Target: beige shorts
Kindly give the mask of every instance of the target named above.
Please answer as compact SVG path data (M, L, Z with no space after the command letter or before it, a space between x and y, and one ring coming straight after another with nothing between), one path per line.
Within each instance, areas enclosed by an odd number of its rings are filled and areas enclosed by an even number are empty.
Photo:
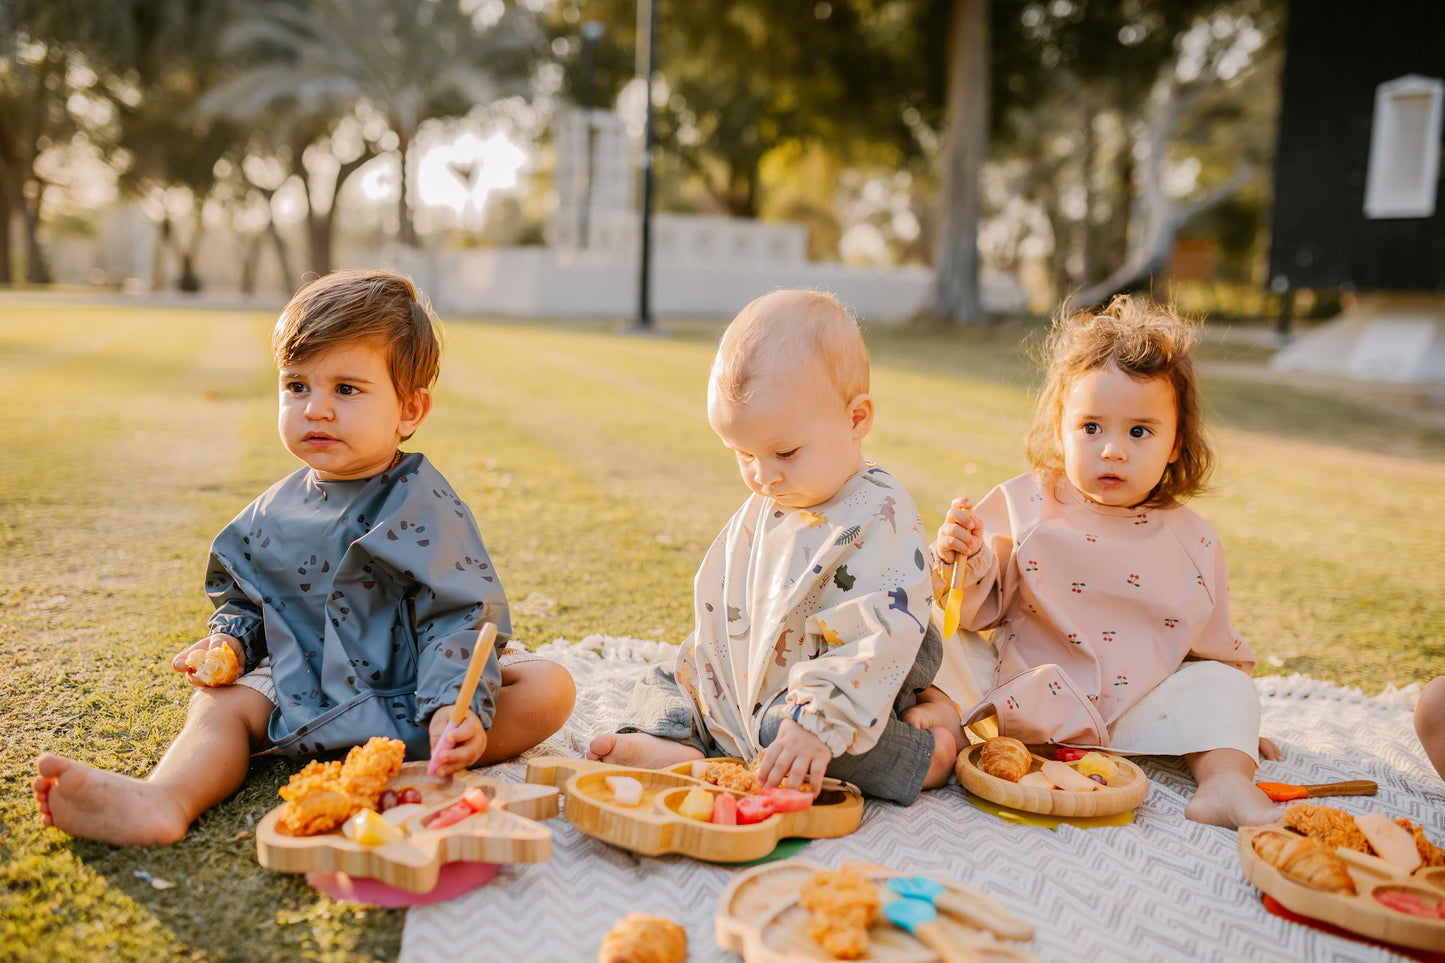
M269 657L267 657L253 670L241 676L235 684L248 686L264 695L273 705L277 704L277 693L273 679ZM504 668L524 662L540 661L524 649L515 647L510 642L498 658L499 666Z
M1249 755L1257 764L1261 719L1259 696L1250 677L1240 670L1216 661L1186 662L1117 719L1112 727L1110 751L1128 754L1177 755L1220 748L1232 748Z

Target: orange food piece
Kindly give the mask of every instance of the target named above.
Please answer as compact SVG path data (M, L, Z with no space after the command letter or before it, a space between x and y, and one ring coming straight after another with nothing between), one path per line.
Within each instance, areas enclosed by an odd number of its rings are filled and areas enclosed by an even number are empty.
M233 649L229 643L223 643L207 649L193 649L187 654L186 663L193 677L205 686L219 686L233 684L241 676L241 667Z

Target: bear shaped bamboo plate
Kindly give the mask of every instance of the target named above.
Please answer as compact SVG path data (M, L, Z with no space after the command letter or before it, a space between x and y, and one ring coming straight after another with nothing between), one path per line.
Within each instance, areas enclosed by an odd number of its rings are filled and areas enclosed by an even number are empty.
M397 841L371 847L348 839L340 825L328 832L305 836L287 834L277 825L286 804L275 807L258 823L256 832L258 861L266 868L286 873L335 872L379 880L389 886L412 893L429 893L437 884L442 864L457 861L500 863L539 862L551 859L551 831L535 822L558 814L558 790L548 787L503 783L467 770L447 779L427 775L427 761L408 763L387 784L388 788L416 787L422 796L421 807L401 824L407 836ZM489 797L488 808L443 828L427 828L441 811L461 798L464 790L480 786Z
M1064 817L1089 817L1113 815L1131 810L1141 803L1149 791L1148 780L1142 769L1126 758L1108 752L1103 753L1118 767L1119 773L1111 784L1089 791L1033 788L999 778L983 771L977 763L984 743L978 743L962 751L956 763L955 774L964 788L982 798L1006 807L1027 812ZM1047 760L1031 748L1031 771L1038 771Z
M933 931L925 936L889 922L886 903L902 899L887 886L888 880L909 875L904 872L865 862L845 862L842 868L858 870L875 887L886 908L867 930L867 946L860 960L873 963L943 963L960 960L988 963L1038 961L1019 941L1032 940L1034 926L1010 915L1000 902L955 880L939 877L933 880L956 906L961 901L977 925L967 924L946 908L929 924ZM719 895L715 924L718 947L742 957L745 963L799 963L836 959L811 936L811 912L801 905L801 887L816 872L826 867L802 860L794 859L768 863L739 873Z
M578 758L554 756L529 759L526 781L562 788L565 818L584 832L603 841L643 855L677 853L708 862L730 863L754 861L770 854L781 839L838 837L853 833L861 823L863 800L861 794L845 789L824 789L809 808L792 812L775 812L759 822L747 825L717 825L681 815L681 802L690 790L700 787L714 796L729 790L690 776L691 762L660 770L632 768ZM619 802L605 780L610 776L628 776L642 783L642 799L635 806Z
M1410 901L1445 912L1445 867L1423 867L1407 875L1377 857L1342 848L1334 850L1342 857L1356 889L1355 894L1328 892L1278 870L1254 851L1254 840L1263 833L1281 833L1294 838L1300 834L1281 823L1239 829L1236 844L1244 874L1254 885L1292 912L1379 941L1422 950L1445 952L1445 919L1417 916L1382 903L1379 899Z

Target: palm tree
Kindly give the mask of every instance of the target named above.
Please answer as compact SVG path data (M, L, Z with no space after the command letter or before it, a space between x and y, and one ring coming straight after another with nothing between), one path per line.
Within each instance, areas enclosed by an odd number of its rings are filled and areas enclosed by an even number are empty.
M449 0L264 0L240 6L238 18L226 29L224 51L243 62L233 78L202 97L197 109L210 116L262 122L280 117L293 129L323 130L364 103L385 118L400 158L398 242L409 246L416 240L407 191L408 150L423 120L463 114L473 106L529 91L533 69L539 60L541 35L530 9L508 2L493 16L493 6Z

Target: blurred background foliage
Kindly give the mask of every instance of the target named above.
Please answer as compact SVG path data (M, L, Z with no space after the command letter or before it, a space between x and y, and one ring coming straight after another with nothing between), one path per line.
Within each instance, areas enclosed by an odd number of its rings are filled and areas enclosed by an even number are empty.
M874 265L964 265L945 238L975 238L981 265L1020 277L1043 313L1065 292L1090 300L1164 276L1209 283L1213 309L1264 310L1263 282L1285 0L655 0L656 208L803 222L814 258ZM207 231L232 231L256 257L275 257L289 281L336 267L337 236L411 245L539 242L545 238L552 119L573 105L616 109L637 132L646 91L638 79L640 0L0 0L0 222L0 283L48 283L47 246L87 228L106 205L133 203L153 222L182 270L164 283L195 290L194 251ZM484 221L462 232L428 224L418 188L417 158L466 118L480 118L525 150L527 176L488 207ZM964 38L982 36L984 80L960 82ZM964 165L962 193L943 174L970 149L984 160ZM979 320L976 300L938 310L951 321Z

